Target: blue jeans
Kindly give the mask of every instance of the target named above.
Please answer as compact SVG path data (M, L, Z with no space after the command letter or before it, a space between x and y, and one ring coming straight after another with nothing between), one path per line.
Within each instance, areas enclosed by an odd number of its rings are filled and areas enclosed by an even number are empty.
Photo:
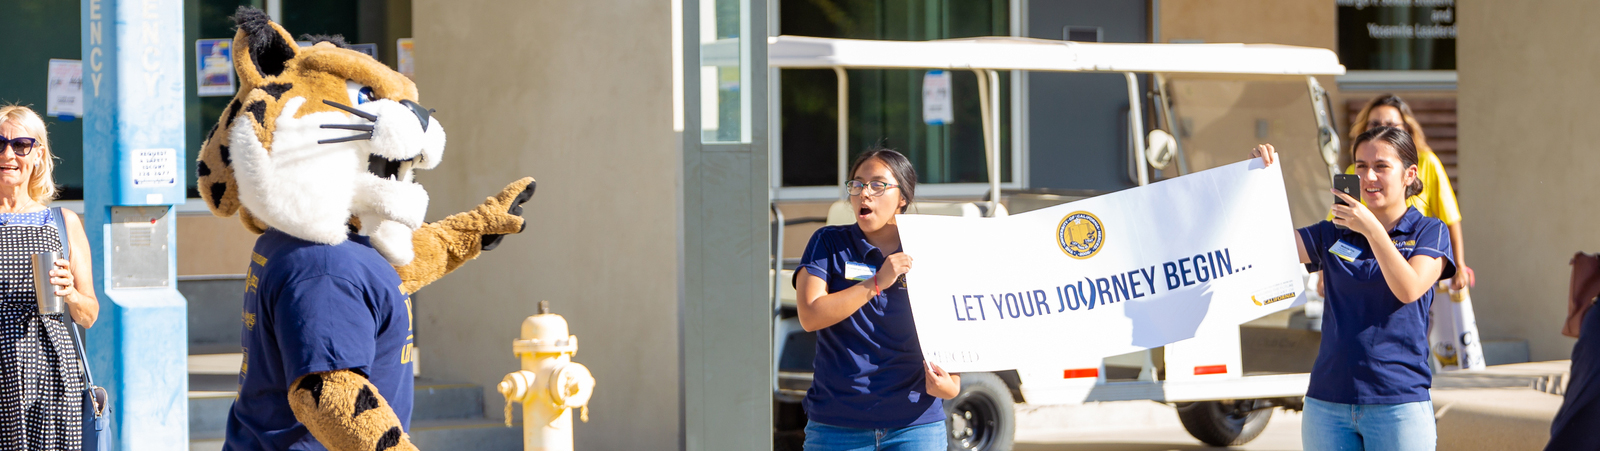
M1437 436L1435 419L1431 401L1426 401L1398 404L1381 404L1355 405L1326 402L1306 397L1302 422L1303 450L1309 451L1431 451L1435 449Z
M945 421L936 422L899 428L864 429L840 427L809 421L805 429L804 451L945 451L948 445Z

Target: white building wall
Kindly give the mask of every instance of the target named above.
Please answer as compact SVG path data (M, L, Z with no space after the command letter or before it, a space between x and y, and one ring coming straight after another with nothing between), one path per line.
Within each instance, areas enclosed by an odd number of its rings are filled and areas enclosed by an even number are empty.
M575 360L589 366L597 380L588 423L575 425L578 449L675 449L680 439L678 193L682 159L673 125L671 3L609 0L559 1L414 0L416 75L422 104L435 109L449 136L444 162L419 176L432 195L429 221L470 208L520 176L535 176L538 192L525 206L526 231L419 293L416 314L424 376L484 385L488 416L500 418L503 399L493 388L503 375L519 368L510 348L523 318L534 313L540 299L566 318L581 344Z
M1571 267L1567 264L1575 251L1600 252L1600 211L1596 175L1600 162L1594 143L1600 140L1600 129L1594 127L1600 94L1594 79L1600 68L1600 30L1589 23L1600 13L1600 3L1577 0L1531 4L1516 2L1458 2L1459 34L1458 42L1460 177L1459 196L1470 264L1479 280L1473 295L1480 331L1485 338L1518 337L1527 339L1532 361L1570 359L1574 340L1559 334L1564 320Z

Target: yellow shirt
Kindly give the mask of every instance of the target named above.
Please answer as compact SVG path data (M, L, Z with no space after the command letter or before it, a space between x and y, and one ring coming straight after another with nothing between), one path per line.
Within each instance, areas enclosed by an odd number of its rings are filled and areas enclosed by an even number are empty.
M1422 192L1407 199L1407 205L1413 207L1426 216L1439 219L1447 225L1460 223L1461 215L1445 168L1433 152L1419 150L1418 174L1423 184ZM1346 168L1345 174L1354 174L1355 167L1352 165ZM1331 212L1327 219L1332 220Z

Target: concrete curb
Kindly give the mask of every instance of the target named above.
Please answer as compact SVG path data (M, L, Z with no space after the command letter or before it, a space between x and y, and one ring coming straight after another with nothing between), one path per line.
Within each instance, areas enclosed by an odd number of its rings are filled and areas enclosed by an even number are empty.
M1489 366L1486 370L1443 373L1436 376L1432 393L1438 428L1438 450L1542 450L1548 441L1551 423L1563 400L1562 395L1570 378L1570 360L1560 360Z
M1487 369L1475 371L1457 371L1434 374L1433 389L1510 388L1527 388L1556 395L1564 395L1569 376L1571 364L1569 360L1532 362L1489 366Z

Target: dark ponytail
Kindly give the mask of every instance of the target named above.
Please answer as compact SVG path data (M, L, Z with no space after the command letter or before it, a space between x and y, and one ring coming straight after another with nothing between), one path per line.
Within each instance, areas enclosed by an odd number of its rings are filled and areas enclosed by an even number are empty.
M1356 137L1351 146L1351 154L1354 155L1361 144L1371 141L1382 141L1395 149L1402 163L1403 169L1418 166L1419 155L1411 135L1402 129L1394 127L1380 127L1365 131ZM1412 183L1406 187L1405 197L1409 198L1420 194L1424 188L1419 167L1419 173Z

